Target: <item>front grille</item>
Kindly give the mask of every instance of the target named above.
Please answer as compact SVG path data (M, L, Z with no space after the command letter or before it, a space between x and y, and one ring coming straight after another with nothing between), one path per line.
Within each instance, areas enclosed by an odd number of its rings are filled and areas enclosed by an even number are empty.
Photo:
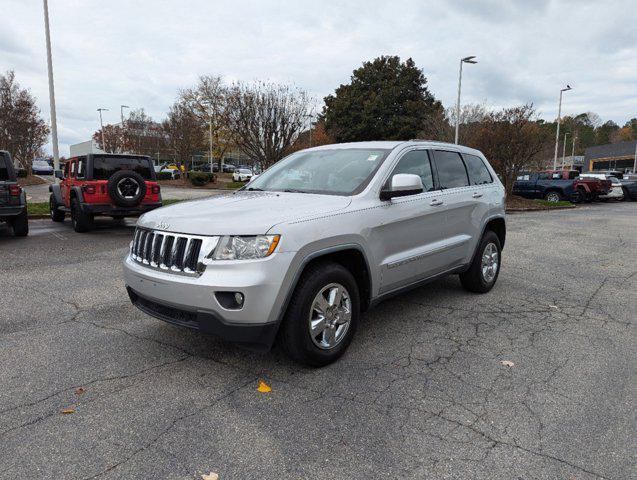
M201 249L205 244L209 250L211 241L219 237L202 237L151 230L143 228L136 228L131 247L131 258L139 263L150 267L175 273L194 275L202 273L202 257L211 252Z

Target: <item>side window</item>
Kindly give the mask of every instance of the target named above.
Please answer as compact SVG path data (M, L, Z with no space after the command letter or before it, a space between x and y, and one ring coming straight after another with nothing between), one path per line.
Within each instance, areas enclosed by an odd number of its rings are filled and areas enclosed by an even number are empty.
M428 154L426 150L411 150L401 157L390 177L396 174L412 174L419 175L421 178L423 186L423 191L430 191L434 189L432 171Z
M463 155L470 179L472 185L479 185L493 183L493 179L482 159L478 156L467 154Z
M547 180L551 178L551 174L549 173L543 172L538 174L538 180Z
M85 157L79 157L77 161L77 178L84 178L85 176Z
M465 165L459 153L448 151L435 151L435 159L438 177L441 188L446 189L451 188L468 186L469 182Z
M71 160L70 171L70 176L73 178L75 178L76 168L76 162L74 159L72 162Z
M528 174L521 174L517 176L517 180L520 181L526 181L530 180L530 175Z

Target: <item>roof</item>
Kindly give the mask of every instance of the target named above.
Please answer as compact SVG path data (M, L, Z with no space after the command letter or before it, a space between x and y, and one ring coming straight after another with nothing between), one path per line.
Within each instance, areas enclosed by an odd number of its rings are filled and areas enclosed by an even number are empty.
M591 160L613 158L628 157L633 158L635 154L637 146L637 141L625 141L616 143L601 145L590 147L585 150L585 157L587 161Z
M436 147L457 148L465 152L474 152L480 154L480 151L462 145L458 145L450 143L431 140L411 139L413 140L387 141L368 141L331 144L314 147L307 150L336 149L351 149L356 148L383 149L392 150L399 146L416 145L421 145L429 147Z

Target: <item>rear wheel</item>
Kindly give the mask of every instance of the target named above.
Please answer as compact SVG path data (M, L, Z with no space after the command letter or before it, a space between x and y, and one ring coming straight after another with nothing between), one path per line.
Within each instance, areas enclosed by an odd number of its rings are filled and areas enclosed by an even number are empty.
M59 210L58 207L57 203L53 194L51 194L50 197L50 213L52 221L57 222L63 222L65 217L65 213L64 212Z
M11 223L14 235L19 237L23 237L28 235L28 216L26 208L23 212L14 218Z
M462 285L466 290L477 293L485 293L491 290L498 278L501 264L501 245L498 237L492 230L486 231L481 240L471 265L467 271L460 274L460 280Z
M629 201L631 200L629 192L627 188L626 187L622 187L623 194L623 198L621 200L625 201Z
M545 194L544 199L549 202L556 203L562 200L562 197L560 193L556 191L550 191Z
M326 262L310 266L303 274L295 290L280 331L279 340L283 349L293 360L306 365L319 367L334 362L344 353L353 337L358 324L360 303L357 284L351 273L338 263Z
M79 202L75 196L71 202L71 214L72 224L75 231L79 233L83 233L92 230L93 226L93 215L86 213L82 212Z

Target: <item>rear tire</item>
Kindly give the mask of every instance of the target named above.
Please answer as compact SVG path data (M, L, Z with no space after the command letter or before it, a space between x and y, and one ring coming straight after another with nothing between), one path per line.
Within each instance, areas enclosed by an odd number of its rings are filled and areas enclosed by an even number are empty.
M50 199L50 212L51 218L53 222L63 222L65 218L65 212L61 211L56 207L58 207L57 203L53 194L51 194Z
M345 352L355 333L359 320L360 298L357 284L351 273L341 265L333 262L321 262L307 268L303 273L294 292L279 333L279 343L288 356L297 362L308 366L319 367L327 365L335 361ZM320 311L316 308L320 305L324 306ZM342 326L344 330L339 334Z
M93 229L93 215L82 212L79 202L75 196L71 202L71 218L73 227L76 232L81 233L87 232Z
M14 218L11 223L14 235L17 237L23 237L27 236L29 231L28 226L28 214L25 207L25 209L23 212Z
M630 195L628 189L624 187L622 187L623 194L623 198L620 200L627 201L631 201Z
M460 274L460 280L463 287L470 292L479 293L485 293L491 290L495 284L499 275L501 264L501 245L498 237L492 230L487 230L480 241L472 262L468 270Z

